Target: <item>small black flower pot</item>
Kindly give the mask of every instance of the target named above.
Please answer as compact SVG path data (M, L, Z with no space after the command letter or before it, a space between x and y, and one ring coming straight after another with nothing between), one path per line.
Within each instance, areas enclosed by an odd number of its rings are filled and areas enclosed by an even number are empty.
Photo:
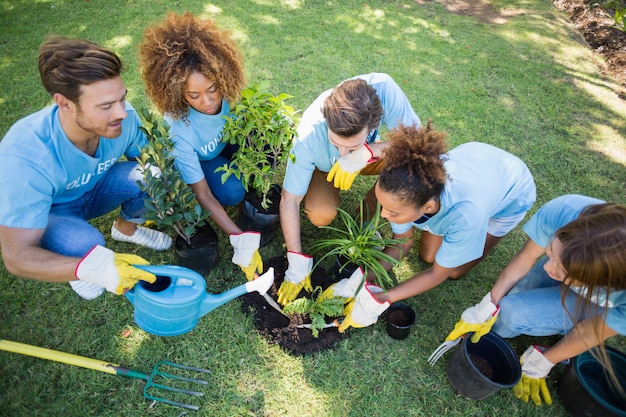
M333 270L334 275L337 281L345 278L349 278L352 274L355 271L360 267L356 264L349 262L346 258L339 256L335 256L335 264Z
M217 265L218 255L218 239L217 234L213 228L207 223L204 227L198 228L196 233L191 238L191 244L188 244L183 238L179 236L175 239L174 252L175 264L181 266L191 269L204 276Z
M386 316L387 320L386 331L392 338L400 340L405 339L409 336L411 328L415 322L416 315L414 310L406 304L400 303L394 303L387 309Z
M264 247L274 238L279 221L279 208L282 190L279 185L273 184L267 197L272 202L267 209L262 206L262 198L257 195L255 191L251 191L247 193L241 205L237 223L238 227L243 231L255 231L261 233L261 240L260 247Z

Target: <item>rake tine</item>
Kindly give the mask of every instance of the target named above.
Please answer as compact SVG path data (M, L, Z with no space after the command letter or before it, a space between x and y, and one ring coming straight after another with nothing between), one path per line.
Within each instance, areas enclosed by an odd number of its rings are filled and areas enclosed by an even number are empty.
M204 385L208 385L208 381L194 378L180 376L164 372L158 372L158 376L159 375L165 378L173 379L181 381L196 383Z
M204 393L197 391L189 390L175 387L171 387L166 385L155 383L150 385L150 387L153 387L158 389L162 389L166 391L192 395L199 396L199 397L204 396Z
M159 397L155 397L148 394L144 393L144 396L149 399L155 401L166 404L179 407L196 411L198 411L200 407L195 405L178 402Z
M161 377L166 379L200 384L203 385L208 385L208 381L200 379L178 375L163 371L159 369L162 365L168 366L173 368L203 373L212 373L207 369L178 364L164 360L158 362L153 369L152 373L147 383L144 388L144 396L149 399L163 403L197 411L200 407L193 405L171 400L165 398L152 395L148 392L150 388L159 389L169 392L196 396L200 397L204 396L204 393L197 391L165 385L154 381L156 377Z

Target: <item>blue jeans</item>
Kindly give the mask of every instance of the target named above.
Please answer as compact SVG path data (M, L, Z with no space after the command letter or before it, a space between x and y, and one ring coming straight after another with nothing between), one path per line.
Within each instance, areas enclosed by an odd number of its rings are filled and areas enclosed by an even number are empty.
M589 317L588 313L576 312L577 293L567 289L564 300L567 311L563 306L561 298L564 287L559 281L554 280L548 276L543 267L548 258L546 257L538 262L529 272L500 302L500 312L492 331L504 338L512 338L523 334L533 336L563 335L569 332L577 322ZM575 314L574 322L568 313Z
M245 196L246 192L240 179L236 179L235 175L230 175L227 180L223 183L221 178L224 173L214 171L219 167L230 163L233 153L238 149L237 145L228 144L218 156L210 160L200 162L208 185L212 193L222 206L233 206L239 204Z
M121 206L120 216L125 220L137 223L143 223L142 215L146 212L144 200L147 196L138 186L137 181L143 181L143 176L139 170L136 162L125 161L114 164L95 186L93 190L76 200L60 204L53 204L51 208L47 227L40 242L40 246L53 252L72 257L82 257L95 245L104 245L105 241L101 232L87 221L106 214Z

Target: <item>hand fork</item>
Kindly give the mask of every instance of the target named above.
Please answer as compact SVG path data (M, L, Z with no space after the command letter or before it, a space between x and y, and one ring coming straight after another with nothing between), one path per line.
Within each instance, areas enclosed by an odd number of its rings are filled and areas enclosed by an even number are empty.
M432 366L448 351L460 343L463 337L460 337L455 340L451 341L446 340L434 350L428 359L428 363Z

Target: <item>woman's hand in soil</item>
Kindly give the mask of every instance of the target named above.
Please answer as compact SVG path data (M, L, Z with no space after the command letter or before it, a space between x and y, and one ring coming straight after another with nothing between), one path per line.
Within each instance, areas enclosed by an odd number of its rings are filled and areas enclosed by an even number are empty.
M284 280L277 292L278 296L278 303L284 305L294 300L303 288L310 292L313 290L310 277L313 265L313 258L307 255L290 251L287 253L288 267L285 273Z
M349 278L345 278L336 283L335 283L330 286L323 292L323 296L327 298L339 297L343 297L347 299L346 302L355 297L356 294L364 280L363 278L364 274L362 268L357 268Z
M75 276L80 280L98 285L103 287L108 291L120 295L133 288L139 280L146 281L153 284L156 280L156 276L153 274L138 268L133 267L133 265L147 265L150 263L139 256L131 254L116 253L100 245L96 245L81 259L77 265L75 272Z
M390 306L390 302L380 302L374 295L383 292L383 289L375 285L369 284L365 284L361 289L353 300L345 306L344 313L345 317L338 330L341 334L350 326L357 328L366 327L377 322L379 316Z
M238 234L232 234L228 236L234 251L232 262L240 267L245 274L248 281L253 281L255 274L261 274L263 271L263 264L262 259L258 251L260 244L261 234L257 232L246 232Z
M472 343L477 343L481 337L488 333L491 329L496 321L499 310L499 306L494 305L491 298L491 293L489 293L477 304L467 309L462 313L461 320L457 322L452 332L446 337L446 341L453 341L466 334L474 331L474 333L470 339Z
M553 363L546 359L539 348L533 345L526 350L520 359L522 366L522 377L520 381L514 388L514 393L516 397L526 402L530 399L539 407L542 403L541 398L542 396L546 404L551 405L552 401L545 379L554 365Z

